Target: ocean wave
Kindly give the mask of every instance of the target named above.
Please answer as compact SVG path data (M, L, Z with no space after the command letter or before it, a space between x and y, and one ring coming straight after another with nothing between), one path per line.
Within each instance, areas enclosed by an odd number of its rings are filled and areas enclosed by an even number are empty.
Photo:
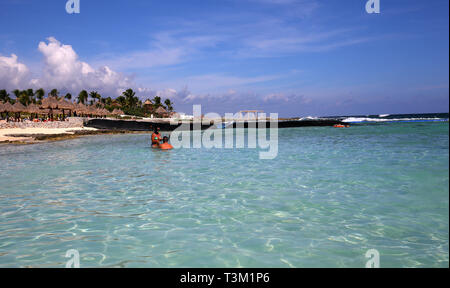
M446 118L395 118L391 119L381 118L377 118L357 117L350 117L343 119L342 122L348 123L352 123L373 122L407 122L418 121L416 122L425 121L447 121L450 119Z
M305 117L299 118L299 120L317 120L321 119L318 117L309 116Z

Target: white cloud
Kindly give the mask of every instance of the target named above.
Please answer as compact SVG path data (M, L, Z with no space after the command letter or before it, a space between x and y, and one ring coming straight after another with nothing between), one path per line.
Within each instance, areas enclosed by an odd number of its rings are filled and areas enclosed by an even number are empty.
M154 96L158 96L162 98L169 98L172 100L178 101L182 101L184 102L191 97L191 93L188 89L186 85L183 89L179 90L173 89L174 88L169 88L162 90L154 92Z
M87 63L80 61L77 54L70 45L64 45L54 38L50 36L48 43L40 42L38 47L44 58L44 66L42 74L39 78L33 79L31 83L36 87L57 88L61 90L67 90L75 93L83 89L90 90L97 90L102 93L113 94L110 96L117 96L118 92L128 88L134 86L132 79L120 73L116 72L105 66L95 69Z
M94 90L105 96L109 96L114 97L119 95L125 90L129 88L135 89L138 95L156 95L157 92L148 88L138 87L130 76L117 72L106 66L100 66L96 68L87 63L80 60L78 55L71 45L65 45L53 37L49 37L46 42L39 42L38 49L43 57L43 66L39 71L35 71L33 79L29 68L24 63L20 63L17 56L13 54L9 57L0 55L0 89L4 89L11 90L15 89L40 88L47 90L55 88L61 91L76 94L83 89L90 91Z
M27 81L29 75L29 71L28 67L24 64L18 61L18 57L14 54L12 54L11 57L4 56L0 56L0 89L6 89L11 90L9 89L23 88Z

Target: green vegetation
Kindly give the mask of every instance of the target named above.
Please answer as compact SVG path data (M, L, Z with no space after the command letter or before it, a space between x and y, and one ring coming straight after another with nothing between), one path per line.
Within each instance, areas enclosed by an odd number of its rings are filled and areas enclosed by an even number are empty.
M135 116L144 117L148 117L153 114L158 117L156 110L161 107L167 112L166 114L174 111L173 102L169 99L165 99L163 103L161 96L154 96L151 100L149 99L144 103L137 97L135 92L131 89L127 89L118 97L114 99L111 97L103 97L96 91L90 91L82 90L74 100L77 103L94 106L97 108L104 108L111 112L116 109L122 110L125 114ZM0 90L0 102L9 102L13 104L18 101L25 106L32 104L40 105L45 96L45 92L43 88L35 90L31 89L23 90L16 89L11 92L13 96L12 96L5 90ZM69 101L72 101L72 94L68 93L64 96L59 96L60 92L56 89L52 89L48 94L49 96L57 98L59 100L63 98Z
M35 94L37 99L37 103L40 104L41 104L43 99L45 95L45 93L44 89L40 88L41 89L36 90Z
M167 109L169 112L173 112L173 104L170 99L167 99L163 102L166 104Z
M10 95L6 90L0 90L0 102L5 102L3 103L10 102L11 102L12 98L11 100Z
M86 103L88 98L88 94L86 90L83 90L79 93L78 98L78 102L76 103L80 103L84 104Z

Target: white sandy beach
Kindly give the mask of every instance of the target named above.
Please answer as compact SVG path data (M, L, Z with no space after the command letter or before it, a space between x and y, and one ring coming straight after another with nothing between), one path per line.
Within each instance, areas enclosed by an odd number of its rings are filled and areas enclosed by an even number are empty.
M94 131L98 129L93 128L83 127L61 128L47 128L41 127L43 128L12 128L0 129L0 142L11 141L21 141L32 140L32 135L43 134L47 135L62 134L60 135L69 134L74 134L74 131ZM30 135L29 137L23 136L25 137L12 137L7 135L19 135L17 134L24 135Z

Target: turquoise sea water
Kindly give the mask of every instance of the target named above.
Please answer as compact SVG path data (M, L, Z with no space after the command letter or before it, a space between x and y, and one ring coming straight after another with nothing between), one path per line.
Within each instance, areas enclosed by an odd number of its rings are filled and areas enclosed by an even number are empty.
M73 140L26 146L0 145L0 267L64 267L66 250L73 249L79 250L81 267L365 267L367 249L378 249L382 267L449 267L449 127L448 123L406 123L357 126L345 129L336 129L327 127L279 129L279 156L273 160L260 160L256 149L180 149L166 152L149 149L149 135L90 136Z

